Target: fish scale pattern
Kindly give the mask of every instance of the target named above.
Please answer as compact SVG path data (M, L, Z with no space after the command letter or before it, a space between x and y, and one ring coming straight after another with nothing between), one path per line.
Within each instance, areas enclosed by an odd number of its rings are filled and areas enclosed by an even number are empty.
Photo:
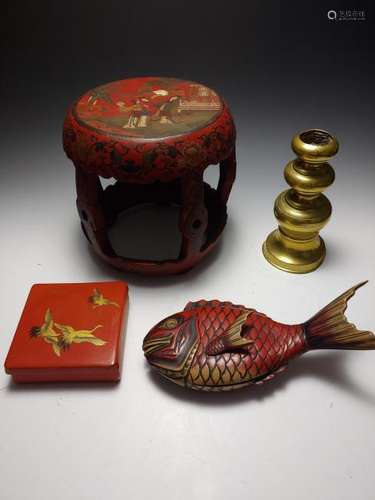
M199 326L200 343L186 377L186 384L196 389L209 390L223 390L242 386L250 383L268 379L273 377L275 372L285 365L290 358L303 351L306 347L303 325L285 325L274 321L263 314L245 307L217 301L207 302L201 301L190 305L190 309L196 309ZM250 312L242 327L242 337L253 341L249 347L236 351L226 352L211 356L206 354L207 345L215 338L224 334L241 314L246 311Z

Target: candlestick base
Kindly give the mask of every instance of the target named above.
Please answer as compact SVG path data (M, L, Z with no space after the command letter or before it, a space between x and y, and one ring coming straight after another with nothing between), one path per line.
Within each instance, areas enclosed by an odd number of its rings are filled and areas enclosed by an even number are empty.
M279 229L270 233L263 245L262 250L264 256L270 264L279 269L288 272L302 274L311 272L318 268L324 260L326 253L325 245L323 239L319 236L306 240L297 241L292 239L281 233Z

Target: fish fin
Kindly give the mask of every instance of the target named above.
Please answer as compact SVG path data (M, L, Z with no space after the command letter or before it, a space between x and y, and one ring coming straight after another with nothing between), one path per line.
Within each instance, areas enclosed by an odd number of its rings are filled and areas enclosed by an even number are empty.
M347 307L347 302L355 293L357 289L367 283L367 280L351 288L330 303L305 323L304 325L307 343L310 349L345 349L368 350L375 349L375 336L373 332L358 330L354 324L348 322L344 314Z
M237 317L235 321L225 333L217 337L208 344L206 348L206 353L209 355L216 355L232 351L238 349L245 349L254 343L254 341L250 339L246 339L241 335L242 327L247 318L253 311L253 310L246 309Z
M222 302L218 300L212 300L208 301L203 299L198 301L190 302L185 306L184 311L187 311L195 309L202 307L207 307L211 308L220 307L229 307L239 309L245 309L244 305L240 305L234 304L228 301L224 302Z

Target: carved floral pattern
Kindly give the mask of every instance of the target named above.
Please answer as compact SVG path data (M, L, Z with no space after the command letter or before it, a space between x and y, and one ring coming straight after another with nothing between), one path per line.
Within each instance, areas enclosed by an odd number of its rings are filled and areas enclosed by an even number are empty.
M152 182L156 180L169 181L189 173L196 168L203 169L212 164L216 164L228 157L234 147L235 131L233 121L228 108L224 107L223 112L215 122L204 128L184 136L180 136L158 140L136 140L129 138L118 138L114 136L103 136L80 125L69 111L64 127L64 148L67 155L78 167L106 178L113 177L119 180L144 183Z

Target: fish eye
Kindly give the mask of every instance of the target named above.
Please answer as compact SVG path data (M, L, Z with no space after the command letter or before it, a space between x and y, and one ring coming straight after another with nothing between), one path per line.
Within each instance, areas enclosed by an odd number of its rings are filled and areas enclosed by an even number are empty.
M178 320L180 319L174 318L169 318L163 322L160 326L160 328L171 329L175 328L181 321Z

